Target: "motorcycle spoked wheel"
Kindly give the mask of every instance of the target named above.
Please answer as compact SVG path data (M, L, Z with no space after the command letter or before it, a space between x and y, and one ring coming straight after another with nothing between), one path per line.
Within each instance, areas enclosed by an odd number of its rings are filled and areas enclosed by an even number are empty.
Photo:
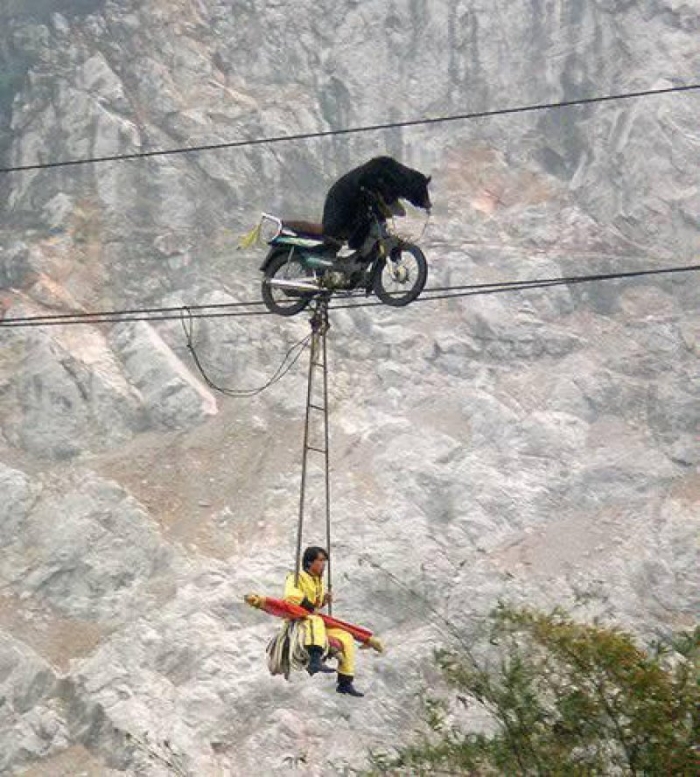
M262 284L262 298L267 309L273 313L284 316L293 316L306 308L314 295L313 293L279 288L270 285L268 281L275 278L290 281L308 281L313 278L312 271L293 255L289 258L289 251L284 251L273 257L266 269Z
M426 259L421 249L415 245L407 243L396 248L382 264L374 279L374 292L382 303L395 307L401 307L407 305L419 296L426 284L428 268Z

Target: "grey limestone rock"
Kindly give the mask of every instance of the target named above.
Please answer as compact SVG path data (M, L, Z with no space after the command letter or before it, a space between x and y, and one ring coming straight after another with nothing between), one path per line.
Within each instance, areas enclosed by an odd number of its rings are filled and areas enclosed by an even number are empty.
M138 394L125 379L117 361L100 333L83 328L81 334L66 326L60 337L39 332L25 338L20 331L4 338L6 345L22 347L23 355L12 381L13 404L15 411L5 417L4 432L9 440L40 457L66 458L78 454L86 445L99 447L128 437L143 424Z
M9 544L22 530L23 524L37 497L39 489L26 474L18 470L0 464L0 490L4 496L0 504L0 535L3 539L3 544Z
M4 584L20 596L33 596L48 604L56 611L71 617L108 623L123 622L151 601L145 594L151 581L168 569L171 559L171 550L161 542L155 527L144 509L117 484L84 473L80 483L55 493L47 488L13 535L8 534L0 571Z
M3 746L0 752L0 771L10 774L20 767L41 759L66 746L69 740L68 729L59 709L49 703L59 681L50 666L25 645L0 630L0 727L3 732Z
M131 381L139 392L152 423L165 428L182 428L217 412L216 400L211 392L195 379L165 343L153 327L146 323L139 322L116 325L109 338L115 352L122 361Z

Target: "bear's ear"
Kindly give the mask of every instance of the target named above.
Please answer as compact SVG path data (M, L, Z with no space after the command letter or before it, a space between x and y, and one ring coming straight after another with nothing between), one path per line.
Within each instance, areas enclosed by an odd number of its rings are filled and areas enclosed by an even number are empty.
M427 186L431 181L432 179L432 176L427 176L426 183Z

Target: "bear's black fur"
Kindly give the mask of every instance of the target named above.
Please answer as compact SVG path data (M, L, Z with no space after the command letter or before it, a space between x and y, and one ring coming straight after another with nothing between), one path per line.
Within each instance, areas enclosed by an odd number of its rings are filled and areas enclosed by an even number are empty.
M399 198L404 198L416 207L430 209L431 203L427 188L430 178L416 170L405 166L389 156L379 156L345 174L332 185L327 194L324 207L322 224L324 234L340 241L347 241L349 246L354 249L362 245L368 234L372 222L371 209L377 205L371 193L380 195L388 206L395 206Z

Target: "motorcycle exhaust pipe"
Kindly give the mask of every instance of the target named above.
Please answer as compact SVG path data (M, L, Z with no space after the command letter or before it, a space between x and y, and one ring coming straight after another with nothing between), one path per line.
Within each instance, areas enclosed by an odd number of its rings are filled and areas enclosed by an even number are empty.
M317 292L321 290L320 286L309 282L288 280L272 278L266 280L268 285L276 288L304 292Z

